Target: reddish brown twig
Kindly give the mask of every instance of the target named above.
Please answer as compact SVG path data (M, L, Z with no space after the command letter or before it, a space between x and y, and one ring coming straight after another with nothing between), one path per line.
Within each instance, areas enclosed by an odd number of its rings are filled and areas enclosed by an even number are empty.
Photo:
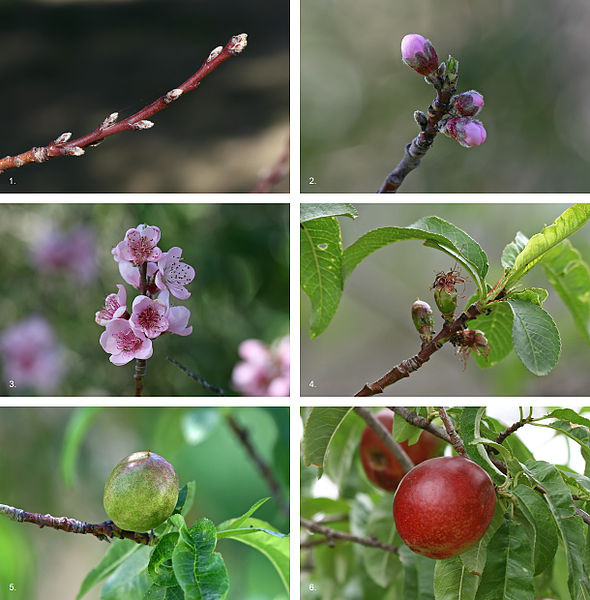
M399 552L399 548L381 542L375 538L361 537L329 528L322 525L309 519L301 518L300 521L301 525L310 531L325 536L329 544L333 544L333 540L344 540L360 544L368 547L372 547L396 554Z
M143 387L143 383L147 367L146 359L142 359L136 358L134 378L135 382L135 396L137 397L142 395ZM151 297L148 291L147 270L147 262L145 262L139 266L139 276L140 274L139 286L140 294Z
M535 419L531 416L522 419L507 428L501 433L497 437L494 441L499 444L502 444L505 439L510 435L515 432L520 428L534 420Z
M472 304L469 308L451 323L446 323L436 337L429 343L424 345L418 353L412 357L404 360L394 367L387 373L373 383L368 383L354 396L370 396L383 393L384 388L403 378L407 377L413 372L420 368L430 357L433 353L439 350L442 346L452 335L465 328L465 323L470 320L473 319L482 313L476 304Z
M437 407L440 417L444 424L451 443L457 453L461 456L466 457L466 452L464 443L457 433L454 426L447 413L444 407Z
M446 430L439 426L432 423L427 419L419 415L413 411L405 407L397 406L387 408L399 415L410 424L425 430L451 444L450 438Z
M81 534L91 534L103 541L109 541L109 538L129 539L139 544L150 545L154 545L156 537L153 532L147 533L135 532L121 529L115 525L112 521L107 521L97 524L92 524L72 518L64 517L54 517L48 514L32 513L6 505L0 503L0 513L13 521L30 523L38 525L40 528L47 527L67 532Z
M154 123L146 119L167 107L185 93L195 89L199 86L202 79L226 60L242 52L247 44L247 34L240 34L232 37L225 47L215 48L199 69L188 79L133 115L118 122L118 113L113 113L104 120L102 124L93 131L71 141L71 133L67 132L62 134L46 146L34 147L27 151L14 156L6 156L0 159L0 172L13 168L17 168L30 163L41 163L58 156L80 156L85 153L84 148L98 144L107 137L124 131L141 130L151 128Z
M268 193L272 187L278 183L289 172L290 139L288 138L286 142L285 146L275 164L265 173L262 176L252 191L252 193Z
M444 85L441 78L433 84L437 91L437 97L429 107L427 113L427 120L421 124L421 131L412 141L405 146L403 158L387 177L378 193L395 193L401 185L406 176L413 170L418 167L422 158L431 147L438 132L438 124L450 109L450 101L456 90L455 86Z

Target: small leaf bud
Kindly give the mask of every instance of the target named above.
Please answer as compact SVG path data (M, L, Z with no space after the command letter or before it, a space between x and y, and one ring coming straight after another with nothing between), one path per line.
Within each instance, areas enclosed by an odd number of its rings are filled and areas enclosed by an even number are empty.
M147 120L141 120L134 123L133 124L133 128L137 130L141 130L148 129L154 126L154 122Z
M453 105L457 113L461 116L468 117L472 117L478 114L484 105L484 98L480 93L474 90L471 90L457 95L453 99Z
M429 40L418 34L408 34L402 39L401 48L402 61L411 68L420 74L426 76L434 72L439 67L438 57L434 48Z
M419 127L423 130L427 126L428 122L428 118L426 114L420 110L416 110L414 113L414 118Z
M118 112L114 112L105 118L100 127L100 129L104 129L109 127L115 123L117 121L119 114Z
M421 339L424 343L428 343L432 339L432 335L434 331L434 322L432 309L429 304L418 299L412 304L411 309L412 319Z
M85 150L82 148L78 146L69 146L65 148L65 151L66 155L75 156L80 156L84 154Z
M444 132L460 144L465 147L479 146L485 142L487 135L486 131L482 123L478 120L467 117L455 117L448 120L445 125Z
M72 134L71 132L64 132L54 140L55 145L56 144L62 144L66 142L71 138Z

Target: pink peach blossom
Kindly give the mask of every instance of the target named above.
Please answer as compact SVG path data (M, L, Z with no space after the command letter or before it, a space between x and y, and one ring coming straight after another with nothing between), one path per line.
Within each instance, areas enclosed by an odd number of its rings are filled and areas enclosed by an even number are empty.
M117 263L122 260L132 262L138 266L148 261L158 261L162 255L162 251L157 246L161 236L160 229L156 226L149 226L145 224L140 224L135 228L131 228L126 232L124 240L118 243L116 247L111 251Z
M156 338L169 328L169 322L166 316L167 308L164 304L156 300L153 300L143 295L139 295L134 300L132 306L132 313L130 319L130 324L135 331L141 331L149 338Z
M156 274L155 283L160 290L168 290L176 297L180 299L186 299L192 294L186 290L185 285L189 284L195 277L195 272L194 268L187 264L181 262L182 249L178 247L173 247L168 252L163 253L158 263L159 270Z
M401 48L402 61L407 65L420 74L427 76L437 69L439 65L438 58L435 50L430 41L419 34L408 34L402 39Z
M188 308L181 306L169 306L169 291L162 291L158 296L158 301L163 303L167 308L165 315L168 321L168 332L183 336L191 334L193 330L192 326L186 327L191 314Z
M145 336L141 331L137 331L132 328L128 320L120 318L116 318L108 322L105 330L100 337L100 343L105 352L111 354L109 361L118 366L126 364L135 358L144 359L150 358L153 352L152 341Z
M122 317L126 310L126 290L122 284L117 284L118 293L109 294L106 298L104 307L97 312L96 311L95 320L99 325L105 326L111 319Z

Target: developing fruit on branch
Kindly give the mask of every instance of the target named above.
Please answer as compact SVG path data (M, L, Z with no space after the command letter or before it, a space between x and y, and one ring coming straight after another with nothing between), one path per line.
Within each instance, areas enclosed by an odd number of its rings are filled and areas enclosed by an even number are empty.
M432 310L429 304L418 299L412 304L411 309L412 319L423 343L427 343L431 340L434 329L434 322Z
M437 274L434 282L431 287L434 291L434 298L437 306L440 311L442 316L445 321L450 321L454 318L454 314L457 304L457 291L455 285L457 283L465 283L465 279L461 277L458 271L452 270L446 273L441 272Z
M478 146L484 143L487 137L486 131L482 123L478 120L467 117L453 117L447 121L442 131L448 135L464 147L469 147Z
M434 458L421 463L409 472L401 482L394 497L393 514L397 531L406 545L415 552L434 559L445 559L459 555L477 543L483 536L491 522L495 512L496 500L494 485L486 472L475 463L467 459L455 456Z
M394 491L404 476L405 472L401 465L371 427L366 426L363 432L360 445L360 455L362 464L367 477L377 486L387 491ZM406 441L399 444L415 465L426 460L442 454L444 443L441 439L424 430L415 444L409 445ZM392 411L387 408L378 412L375 416L388 431L392 434L394 417Z
M438 57L434 48L429 40L418 34L408 34L402 39L401 46L401 53L403 62L421 75L427 76L436 71L439 65Z
M115 466L106 483L104 493L104 508L110 519L121 529L143 532L152 530L170 517L176 505L178 497L178 477L172 465L157 454L148 450L147 452L136 452L123 459Z

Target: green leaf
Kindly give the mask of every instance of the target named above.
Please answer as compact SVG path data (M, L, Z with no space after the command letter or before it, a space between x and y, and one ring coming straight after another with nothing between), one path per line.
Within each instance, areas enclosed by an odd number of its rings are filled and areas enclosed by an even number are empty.
M171 532L161 537L159 542L152 552L148 566L148 572L154 584L165 587L177 585L177 581L172 568L172 555L173 551L176 546L179 536L178 532Z
M147 546L141 546L138 550L127 558L110 576L105 582L101 591L101 600L120 600L123 598L126 600L143 600L146 592L152 584L151 580L147 572L147 567L151 553L154 548Z
M354 219L358 217L358 213L356 209L352 204L346 203L305 204L301 203L300 206L300 221L301 223L320 218L325 217L346 216Z
M509 289L543 258L545 253L574 233L587 222L590 217L590 204L576 204L566 210L550 225L546 227L539 233L532 236L524 248L515 259L513 266L504 280L504 285L501 289Z
M470 572L458 556L450 559L436 561L434 572L434 594L435 600L474 600L480 577Z
M232 535L235 525L240 519L230 520L223 523L219 526L222 531L226 531L224 537L228 539L233 539L254 548L266 556L276 570L285 586L287 593L289 593L290 553L290 539L288 536L272 531L272 526L264 521L250 517L240 524L243 527L253 531L246 535L240 534Z
M450 223L436 217L427 217L408 227L386 227L373 230L363 235L344 251L342 271L344 280L351 274L359 263L370 254L383 247L395 242L409 240L422 240L427 245L440 250L450 255L466 269L477 285L480 298L486 294L485 277L488 267L487 257L478 244L467 234Z
M416 443L424 430L409 423L398 414L394 414L393 429L392 433L394 441L399 443L407 441L408 445L412 445Z
M301 505L300 509L301 517L311 519L318 513L331 514L348 514L350 507L349 502L344 499L335 499L324 497L301 498Z
M413 552L406 546L400 547L400 559L404 568L404 600L434 600L434 587L433 583L434 575L434 569L436 561Z
M590 343L590 267L583 260L579 252L574 248L569 240L564 240L563 242L546 253L543 258L542 266L549 281L555 289L573 316L575 324L582 333L586 341Z
M333 317L337 309L340 299L343 285L342 270L342 247L340 226L336 217L326 217L309 221L300 225L300 275L301 287L312 303L312 311L310 327L312 339L323 332Z
M524 290L511 292L507 297L507 298L520 300L534 304L538 306L542 306L542 303L547 299L548 295L548 291L542 288L537 288L534 287L530 288L525 288Z
M253 513L270 499L270 497L266 497L259 500L251 506L249 510L241 516L230 520L226 521L226 523L232 523L232 529L236 529L242 527L248 518L252 516ZM221 524L217 528L218 538L220 532L224 530Z
M178 542L172 554L172 566L177 579L184 592L186 600L221 600L226 597L229 589L229 581L225 565L221 554L213 552L217 542L215 526L210 520L203 518L196 522L189 530L179 515L172 515L171 520L180 524Z
M469 322L469 328L482 330L488 341L490 349L487 358L472 351L472 355L479 366L483 368L490 367L496 364L506 357L513 350L512 333L513 318L511 309L504 303L500 302L490 306L490 313L480 315Z
M551 411L546 417L561 419L568 421L571 423L584 426L590 428L590 419L585 417L574 410L569 408L559 408Z
M153 584L151 588L149 588L143 600L184 600L185 597L182 588L178 585L170 587L161 587L155 584Z
M173 514L180 514L184 516L187 514L193 505L196 491L196 481L189 481L179 491L177 502Z
M330 443L345 418L352 408L348 407L314 407L310 413L304 427L303 444L304 465L309 466L312 464L317 466L323 468Z
M329 451L326 456L324 468L326 474L337 486L341 485L349 473L356 455L359 447L359 443L365 424L352 410L341 422L338 430L338 434L332 438L329 447Z
M116 540L111 545L109 549L97 567L90 571L85 578L76 597L76 600L81 598L95 585L110 575L134 554L143 547L130 540Z
M497 502L496 509L492 521L485 532L480 541L469 549L462 553L458 557L469 573L478 577L478 583L482 575L485 565L487 557L487 547L491 539L497 530L504 521L503 514L503 510L501 503Z
M559 333L550 315L537 305L519 300L509 299L505 302L510 306L513 313L513 327L512 334L515 351L526 368L537 376L546 375L558 363L561 347Z
M585 542L584 534L585 526L581 518L575 515L573 500L569 489L555 466L547 462L530 460L526 462L526 467L536 483L542 487L546 492L544 496L553 515L565 550L568 567L568 587L573 600L590 598L590 582L584 567L583 551Z
M531 541L526 529L519 518L506 518L504 523L500 526L488 544L487 560L475 600L534 600L533 571L533 557Z
M518 231L513 241L506 245L503 251L501 259L501 263L505 270L512 268L517 257L522 251L530 239L521 232Z
M535 575L539 574L551 565L558 545L558 533L554 518L546 503L537 492L525 485L519 484L511 491L517 498L520 509L533 528L534 538L534 568Z
M75 468L79 450L85 435L98 413L102 410L102 407L78 407L73 411L68 423L64 436L60 466L62 477L66 486L73 486L76 481L76 477Z
M583 452L590 453L590 433L588 429L583 427L572 427L568 421L564 420L557 420L551 423L532 423L532 425L550 428L563 434L577 443L581 446Z

